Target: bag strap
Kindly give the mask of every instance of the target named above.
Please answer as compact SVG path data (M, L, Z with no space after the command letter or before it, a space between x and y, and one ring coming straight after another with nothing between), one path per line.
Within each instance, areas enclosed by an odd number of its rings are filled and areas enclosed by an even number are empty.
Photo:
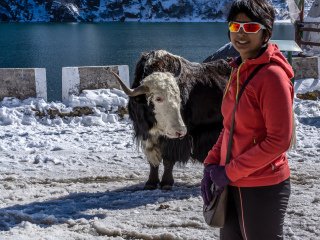
M235 121L235 113L240 99L245 89L245 88L251 80L257 73L259 70L263 68L266 64L262 64L255 68L253 71L246 80L242 86L235 103L233 110L231 124L230 133L229 138L227 151L226 158L226 164L229 163L230 160L231 150L233 142L234 123Z

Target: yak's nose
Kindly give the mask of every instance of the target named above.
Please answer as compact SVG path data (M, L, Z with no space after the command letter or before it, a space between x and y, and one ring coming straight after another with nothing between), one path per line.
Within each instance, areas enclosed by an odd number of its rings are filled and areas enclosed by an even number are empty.
M187 131L184 129L182 130L176 131L175 135L176 135L177 138L180 138L186 135Z

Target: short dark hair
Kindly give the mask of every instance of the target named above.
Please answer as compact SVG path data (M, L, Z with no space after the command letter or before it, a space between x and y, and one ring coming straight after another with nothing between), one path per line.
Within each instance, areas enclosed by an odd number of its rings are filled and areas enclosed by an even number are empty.
M260 23L266 27L265 31L270 39L272 35L272 31L275 18L275 10L271 3L267 0L234 0L234 1L231 6L227 19L228 22L233 21L239 13L243 13L249 17L253 21Z

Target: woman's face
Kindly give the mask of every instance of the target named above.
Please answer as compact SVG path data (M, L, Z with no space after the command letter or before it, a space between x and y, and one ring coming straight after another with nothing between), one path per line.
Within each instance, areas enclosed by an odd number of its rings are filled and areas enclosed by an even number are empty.
M243 29L242 28L237 32L230 32L230 37L232 44L234 47L239 53L242 59L242 61L244 61L249 58L254 58L258 55L261 48L264 43L267 39L265 39L262 28L256 33L245 33ZM252 20L243 13L239 13L233 21L243 23L248 22L252 22Z

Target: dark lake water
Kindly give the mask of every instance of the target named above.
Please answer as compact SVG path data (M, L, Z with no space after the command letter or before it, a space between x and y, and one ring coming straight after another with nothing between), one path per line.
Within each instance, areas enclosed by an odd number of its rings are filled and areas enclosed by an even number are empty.
M159 49L164 49L174 54L179 55L191 61L200 62L228 41L226 23L163 23L111 22L113 23L90 24L58 23L0 23L0 68L41 67L47 70L47 79L48 101L61 100L61 87L62 67L79 66L97 66L125 64L129 65L130 75L132 79L135 66L141 52ZM291 25L277 23L274 30L274 39L293 39L294 33Z

